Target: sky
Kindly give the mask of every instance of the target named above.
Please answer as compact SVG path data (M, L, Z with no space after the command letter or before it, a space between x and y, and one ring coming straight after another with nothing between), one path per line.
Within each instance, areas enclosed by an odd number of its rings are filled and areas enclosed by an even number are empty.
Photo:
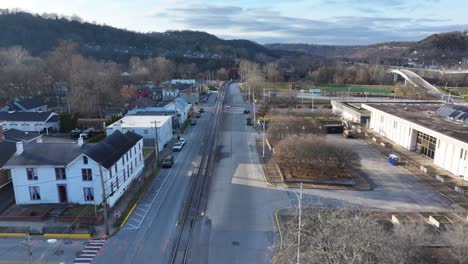
M216 0L74 0L0 0L0 8L17 8L34 13L55 13L69 16L76 15L87 21L140 32L163 32L169 30L191 30L204 31L225 39L249 39L262 44L269 43L300 43L342 45L358 45L394 41L407 41L420 40L434 33L468 30L467 0L278 0L274 1L258 0L240 0L234 1Z

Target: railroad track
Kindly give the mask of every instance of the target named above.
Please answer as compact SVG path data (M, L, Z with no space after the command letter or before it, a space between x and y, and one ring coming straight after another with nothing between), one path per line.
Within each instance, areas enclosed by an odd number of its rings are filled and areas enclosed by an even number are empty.
M199 163L198 168L191 179L190 187L188 191L187 200L183 208L179 218L176 233L176 238L171 255L170 263L187 263L187 259L194 225L206 206L206 197L203 201L203 198L206 194L207 187L209 182L208 179L213 169L214 158L216 149L216 141L218 129L221 122L221 117L225 92L230 83L229 81L219 90L218 99L215 108L214 114L211 119L211 125L208 131L205 135L204 146L201 159Z

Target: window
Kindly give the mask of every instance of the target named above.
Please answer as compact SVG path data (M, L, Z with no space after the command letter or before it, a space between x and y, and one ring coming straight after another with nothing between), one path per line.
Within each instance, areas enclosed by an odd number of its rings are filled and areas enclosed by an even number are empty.
M146 129L144 129L143 132L144 134L148 134L148 130Z
M55 168L56 181L57 180L66 180L66 177L65 168Z
M84 194L84 200L87 201L94 201L94 192L93 188L89 187L85 187L83 188Z
M92 170L90 169L82 169L82 180L85 181L92 181Z
M133 176L133 162L131 162L130 169L131 172L130 172Z
M117 176L118 171L118 167L117 162L114 167L114 169Z
M26 168L27 174L28 181L29 180L38 180L37 169L35 168Z
M88 164L88 157L84 156L83 157L83 164Z
M120 184L119 183L119 177L116 177L116 189L119 189Z
M110 168L109 173L110 178L112 178L113 177L112 172L112 168L111 170Z
M136 155L136 146L132 149L134 150L134 154Z
M30 198L32 200L41 200L40 191L39 186L29 186Z
M131 148L129 152L130 154L130 158L132 158L132 150Z
M124 183L126 180L126 171L124 167L123 171Z

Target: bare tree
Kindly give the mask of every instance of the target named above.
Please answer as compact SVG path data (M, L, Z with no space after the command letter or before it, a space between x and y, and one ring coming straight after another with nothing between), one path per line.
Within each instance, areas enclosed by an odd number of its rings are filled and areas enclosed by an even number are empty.
M446 243L450 246L448 249L449 254L451 255L458 264L464 264L468 263L468 226L463 223L456 223L447 228L446 232L443 233L443 237Z
M145 63L147 66L150 73L150 79L156 84L157 84L170 79L174 77L176 71L176 67L174 63L170 60L163 57L156 57L158 58L154 58L146 60Z
M271 82L275 82L282 81L283 79L283 74L281 70L280 66L278 62L272 62L267 64L264 66L265 76L266 74L266 79Z
M301 228L301 245L297 244L298 227L297 215L287 222L286 246L279 256L277 263L296 263L296 254L298 245L301 263L342 264L407 263L429 263L419 253L415 252L408 254L402 251L406 250L402 245L414 247L420 241L412 241L395 234L390 230L386 230L383 225L378 222L372 213L364 210L336 209L304 209ZM411 233L410 237L415 237L416 233L409 229L404 230Z
M292 177L320 179L332 179L342 177L348 170L360 167L359 156L348 146L327 142L323 137L310 135L305 137L295 136L287 138L279 142L275 150L275 159L279 166Z

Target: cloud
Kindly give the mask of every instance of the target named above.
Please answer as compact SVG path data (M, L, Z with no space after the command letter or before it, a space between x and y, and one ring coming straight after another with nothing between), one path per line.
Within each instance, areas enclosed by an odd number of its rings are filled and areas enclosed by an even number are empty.
M370 44L379 42L416 40L426 37L427 35L443 31L462 30L468 27L462 24L453 25L440 23L449 21L441 19L405 17L366 16L338 16L327 19L311 19L287 16L276 10L269 8L244 8L232 5L186 4L182 6L169 7L165 11L154 14L155 17L162 16L168 18L173 22L187 27L185 28L208 31L222 37L233 38L247 38L261 43L282 42L302 42L324 44L354 45L359 44ZM380 0L380 5L405 5L405 2L398 0ZM348 4L356 1L346 0L333 0L335 4ZM370 0L360 0L364 4L374 2Z

